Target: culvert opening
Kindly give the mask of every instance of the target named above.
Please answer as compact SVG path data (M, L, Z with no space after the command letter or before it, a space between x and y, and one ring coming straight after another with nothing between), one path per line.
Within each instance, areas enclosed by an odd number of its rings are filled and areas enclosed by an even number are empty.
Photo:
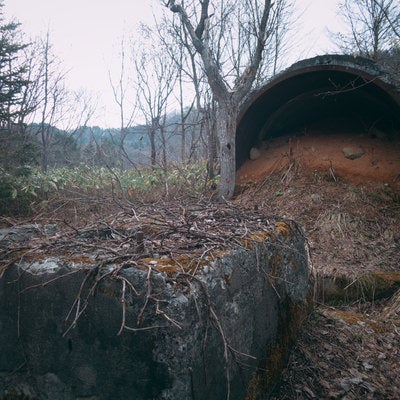
M377 161L372 153L378 142L388 148L390 155L380 148L377 153L392 165L391 179L396 181L396 170L400 174L399 161L395 154L390 153L391 149L399 150L400 134L400 99L399 92L390 82L390 78L383 73L369 60L347 56L323 56L301 61L274 78L263 87L252 95L243 107L239 118L236 138L237 142L237 167L241 167L249 158L251 149L255 147L261 150L273 146L278 142L295 138L299 147L299 138L314 136L325 137L325 142L322 146L336 146L340 154L342 149L341 144L356 147L367 147L363 152L370 158L364 157L361 170L367 166L376 167ZM336 159L332 154L333 149L330 154L323 154L318 150L307 157L318 158L325 157L326 161L331 157L330 164ZM367 140L358 144L356 139L361 137ZM313 147L309 139L305 147ZM340 158L344 155L336 154ZM370 139L376 142L368 142Z

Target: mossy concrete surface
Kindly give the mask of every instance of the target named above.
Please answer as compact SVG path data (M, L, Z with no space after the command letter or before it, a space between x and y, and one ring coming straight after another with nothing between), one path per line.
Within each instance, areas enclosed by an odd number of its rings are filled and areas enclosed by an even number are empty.
M0 399L104 400L133 399L197 399L211 400L230 399L260 399L265 397L278 376L292 341L310 303L311 286L304 237L298 225L290 221L283 221L276 225L274 234L252 244L240 245L195 275L177 271L175 275L157 271L149 264L147 268L117 265L105 268L87 263L73 264L56 259L30 264L19 263L8 267L0 280Z

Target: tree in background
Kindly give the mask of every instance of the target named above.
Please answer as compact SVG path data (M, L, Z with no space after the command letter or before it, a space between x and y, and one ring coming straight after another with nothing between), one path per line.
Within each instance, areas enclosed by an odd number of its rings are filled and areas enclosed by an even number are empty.
M50 158L56 165L74 163L77 159L77 149L72 138L73 132L81 125L86 123L94 111L87 96L83 93L71 93L66 90L64 83L65 74L61 70L61 63L53 53L48 33L45 38L32 41L29 45L23 44L24 35L19 30L20 24L15 22L9 23L3 23L1 11L4 3L0 3L0 122L2 143L0 151L5 154L1 158L3 167L15 167L28 172L27 166L35 164L40 155L42 171L46 171L48 167ZM63 155L62 159L56 159L50 155L53 148ZM40 124L32 124L35 119Z
M0 123L2 127L9 126L18 119L19 106L22 101L22 94L23 90L29 83L26 79L27 67L26 60L21 57L22 52L28 45L21 42L21 35L19 31L20 24L16 22L5 22L2 9L4 6L3 2L0 2Z
M162 159L161 159L163 168L166 168L167 157L166 138L166 118L168 107L176 81L177 75L176 65L160 45L156 42L157 38L147 26L142 26L141 30L142 38L149 42L145 46L143 41L141 45L133 50L132 55L135 67L136 85L138 100L138 107L146 121L150 141L151 153L150 157L152 167L155 167L157 162L157 151L156 140L158 132L161 141Z
M177 81L179 89L177 94L178 98L180 118L179 126L177 131L181 138L180 158L182 163L189 161L187 154L187 136L189 117L194 105L194 99L191 103L190 107L186 107L188 99L185 99L185 93L187 90L186 80L192 81L194 90L195 88L198 110L201 109L199 100L198 91L199 86L198 82L198 72L194 62L195 52L192 52L184 34L185 33L181 25L173 24L170 26L169 22L165 18L157 26L157 31L160 42L169 56L175 63L177 71ZM180 38L177 40L174 38Z
M196 53L200 56L206 77L214 98L218 104L217 115L217 126L220 154L220 182L218 194L220 199L230 199L234 192L236 167L236 150L235 146L236 124L240 105L252 88L260 68L266 44L273 34L277 20L276 15L277 9L270 0L259 1L247 0L239 2L231 0L192 0L186 3L171 0L164 1L164 5L178 17L185 30Z
M22 121L26 111L23 107L24 99L24 93L30 82L28 78L29 66L27 59L23 55L29 45L23 43L23 36L19 29L20 24L16 22L8 22L4 21L3 12L4 3L0 1L0 161L0 167L14 173L21 173L26 170L25 165L33 161L36 156L36 149L29 136L23 127Z
M13 182L21 176L29 173L28 165L34 163L37 155L35 146L21 122L25 89L29 84L27 77L29 66L23 55L28 46L23 41L23 36L19 29L20 24L16 22L5 22L3 11L4 3L0 0L0 213L4 210L15 211L10 204L10 200L14 194Z
M126 140L134 121L137 111L137 104L136 99L131 98L135 96L129 96L131 90L135 88L131 74L134 71L126 71L129 67L127 64L126 47L124 39L122 39L120 45L120 51L119 55L120 59L120 69L117 78L113 79L110 71L109 78L112 89L115 102L118 108L120 121L120 132L118 140L118 160L119 168L123 170L127 161L133 166L135 166L135 162L131 160L126 151L125 146Z
M68 135L72 137L78 132L80 128L85 126L95 111L95 105L93 105L91 97L84 91L70 92L66 87L65 83L66 73L62 67L62 63L53 51L48 32L44 39L39 40L36 46L36 74L34 78L35 96L37 99L37 104L35 117L39 122L34 132L40 143L41 147L41 167L42 171L46 172L49 166L50 154L61 142L65 144L69 142L61 136L56 134L61 129Z
M297 20L293 19L294 13L294 3L289 0L281 0L276 2L275 1L270 31L267 40L265 44L264 55L261 61L261 65L256 78L256 85L258 86L265 83L266 79L270 78L279 72L284 66L287 61L284 56L290 52L291 48L294 44L293 39L289 40L290 33L294 30L297 25Z
M362 56L367 57L379 62L384 54L399 45L396 33L400 31L400 9L398 1L390 0L346 0L339 5L340 13L347 27L347 32L335 35L335 40L338 46L343 52L350 53L355 53Z
M375 4L379 7L391 29L392 33L391 42L392 44L389 49L384 51L381 57L380 62L383 66L390 74L394 84L400 87L400 9L399 5L392 4L387 8L382 0L374 0Z
M390 4L390 7L386 8L384 2L381 1L383 0L374 0L374 3L380 8L383 13L393 32L396 36L396 37L400 39L400 14L399 5L394 4Z
M43 172L47 171L49 159L49 154L54 136L54 128L59 121L60 116L57 110L65 104L66 96L66 89L64 85L64 73L60 68L61 63L57 58L52 51L52 46L50 42L49 33L47 32L45 39L41 41L38 54L37 55L40 61L39 74L36 79L39 86L40 96L40 122L38 126L38 134L41 144L41 167Z
M198 54L192 43L187 31L180 21L175 19L171 21L164 16L157 28L159 38L164 48L176 65L178 72L178 79L179 91L178 100L180 107L180 114L179 133L181 137L181 162L190 162L195 155L202 159L207 158L208 178L212 180L215 176L215 166L217 162L217 153L218 141L216 135L215 103ZM191 132L192 140L188 144L188 137ZM192 93L193 99L189 98ZM192 103L189 107L185 105Z

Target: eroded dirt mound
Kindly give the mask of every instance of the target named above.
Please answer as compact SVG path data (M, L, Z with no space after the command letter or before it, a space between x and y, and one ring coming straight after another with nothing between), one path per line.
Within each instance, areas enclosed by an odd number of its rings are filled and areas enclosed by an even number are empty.
M263 212L293 219L301 223L308 239L317 285L315 296L315 311L304 324L303 333L290 357L289 363L275 392L271 398L275 400L292 399L400 399L398 380L400 373L400 293L387 292L380 301L376 299L380 289L400 280L400 142L383 138L341 134L324 136L317 134L291 139L287 137L277 138L268 145L261 148L257 160L247 161L238 172L238 194L235 201L245 207L253 207ZM341 282L343 291L333 289L320 283L326 280L333 284ZM346 158L344 148L359 154L354 159Z
M267 175L274 172L281 172L294 164L312 171L326 172L334 178L344 178L352 184L363 183L379 182L400 188L400 140L390 139L381 133L372 134L326 133L316 131L295 137L287 136L279 137L264 143L259 149L259 157L255 160L248 160L239 170L237 176L239 184L251 181L260 182Z

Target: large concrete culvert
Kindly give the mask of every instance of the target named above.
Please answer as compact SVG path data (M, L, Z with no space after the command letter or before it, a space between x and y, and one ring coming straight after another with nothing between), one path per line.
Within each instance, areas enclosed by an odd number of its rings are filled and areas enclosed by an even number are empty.
M373 131L384 133L386 137L398 139L400 131L400 94L390 82L390 77L386 75L371 61L363 58L340 55L324 55L298 62L274 78L252 95L244 105L239 116L236 136L237 144L237 167L241 166L249 156L250 149L274 137L286 135L299 135L316 126L321 130L332 130L334 124L340 124L342 129L368 133Z

